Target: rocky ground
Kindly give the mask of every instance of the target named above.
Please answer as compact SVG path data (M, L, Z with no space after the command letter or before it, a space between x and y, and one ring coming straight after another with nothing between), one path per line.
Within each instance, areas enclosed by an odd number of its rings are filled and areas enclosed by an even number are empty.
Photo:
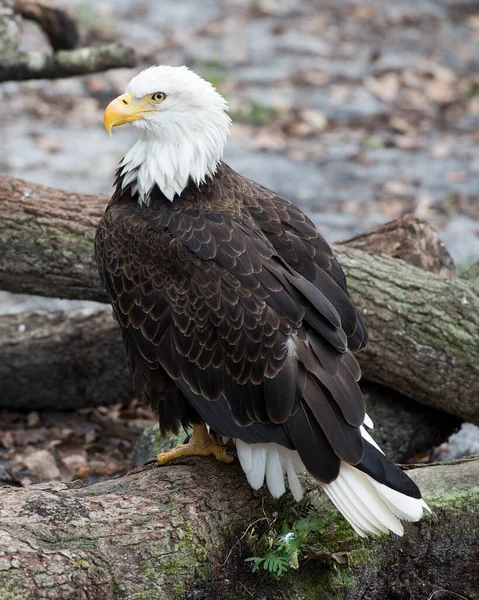
M139 61L138 69L156 63L187 64L208 79L228 98L235 123L225 159L234 168L300 204L309 213L329 241L342 239L410 211L432 221L460 269L479 258L479 6L464 0L403 0L399 3L381 0L251 0L170 1L83 0L58 2L78 17L85 43L116 41L135 47ZM1 90L2 148L0 172L61 188L89 192L109 193L116 163L136 138L132 128L119 128L110 139L102 128L102 112L108 101L122 92L133 71L115 70L107 73L63 80L4 84ZM54 458L55 476L69 479L61 464L68 452L56 447L73 443L73 456L78 448L73 426L60 417L24 416L2 414L0 438L0 464L28 468L28 456L47 448ZM95 444L106 435L99 421L90 426L91 412L77 418L82 422L81 461L69 460L76 475L82 465L84 477L95 475ZM111 409L101 416L127 428L134 419L151 421L152 416L134 405ZM1 295L0 312L58 305L58 301ZM128 437L114 437L116 446L107 448L116 465L97 468L112 473L125 469L132 442ZM454 455L477 449L477 428L470 427L447 448ZM35 25L26 23L22 45L27 50L47 49L46 41ZM35 430L42 425L48 428L41 442L13 432L11 440L5 432ZM64 431L51 431L53 418L61 421ZM132 431L142 428L135 422Z

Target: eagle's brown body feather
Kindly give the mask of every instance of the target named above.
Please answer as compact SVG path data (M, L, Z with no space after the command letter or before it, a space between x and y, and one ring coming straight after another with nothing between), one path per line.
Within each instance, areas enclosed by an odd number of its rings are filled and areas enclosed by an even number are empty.
M309 219L294 205L220 163L216 175L199 188L192 184L170 203L156 187L151 192L149 206L140 205L130 187L122 189L119 175L116 191L99 226L96 241L96 255L102 280L108 291L120 325L137 394L158 410L161 429L172 430L200 419L206 421L218 434L252 443L270 441L298 451L308 471L325 484L337 478L341 460L369 471L368 460L362 461L365 446L370 454L369 442L364 442L359 429L364 420L364 403L357 382L361 373L351 352L359 350L367 343L367 330L347 292L344 274L331 250ZM293 339L295 351L287 349Z

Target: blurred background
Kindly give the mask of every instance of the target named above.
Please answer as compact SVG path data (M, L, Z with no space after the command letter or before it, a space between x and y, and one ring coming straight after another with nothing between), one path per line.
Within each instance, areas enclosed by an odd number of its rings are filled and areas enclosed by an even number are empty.
M110 193L115 165L136 138L133 128L118 128L110 139L102 127L102 111L110 99L123 92L125 85L137 71L153 64L187 65L211 81L229 99L234 124L225 159L232 167L299 204L310 213L329 241L341 239L408 212L431 219L458 266L466 265L479 255L479 2L415 0L396 2L364 0L204 0L200 5L193 0L169 1L88 0L54 1L55 6L66 7L78 20L84 45L115 41L134 47L138 60L137 69L119 69L84 77L3 85L3 134L1 172L56 187L93 193ZM21 48L27 50L49 50L48 41L35 23L24 21Z
M225 159L233 168L302 206L329 242L340 240L410 212L432 222L460 271L479 258L479 2L455 0L301 0L161 0L56 0L53 5L66 9L78 22L83 46L117 41L134 48L138 62L136 69L115 69L93 75L64 79L6 83L1 86L2 119L0 173L72 191L110 194L115 166L135 140L134 128L118 128L110 139L103 128L103 111L108 102L119 94L134 74L152 64L187 65L213 83L229 102L234 124ZM29 309L63 307L67 302L0 293L0 311L4 313ZM36 23L22 22L21 50L50 50L49 43ZM479 450L477 429L469 425L463 437L465 447L445 457ZM150 414L135 418L152 421Z

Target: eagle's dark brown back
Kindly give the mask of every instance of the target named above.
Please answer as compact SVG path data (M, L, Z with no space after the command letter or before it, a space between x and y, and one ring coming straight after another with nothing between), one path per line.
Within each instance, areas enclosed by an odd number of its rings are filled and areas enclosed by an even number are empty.
M330 482L338 475L340 460L358 465L363 455L363 444L359 428L364 420L364 404L357 382L361 373L351 352L361 349L367 341L367 330L347 291L344 275L330 248L307 217L297 207L221 164L215 176L199 188L191 184L171 203L155 188L150 194L150 206L140 206L130 186L121 191L121 177L117 182L117 189L96 233L96 254L99 271L120 324L137 393L158 408L162 429L172 429L200 418L222 435L250 442L276 442L288 448L296 448L309 471L320 481Z

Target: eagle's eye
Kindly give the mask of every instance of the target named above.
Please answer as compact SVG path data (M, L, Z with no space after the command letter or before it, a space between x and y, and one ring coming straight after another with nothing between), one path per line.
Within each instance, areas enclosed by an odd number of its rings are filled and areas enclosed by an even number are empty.
M158 103L164 101L166 97L166 94L162 92L155 92L151 97L151 98L153 101Z

